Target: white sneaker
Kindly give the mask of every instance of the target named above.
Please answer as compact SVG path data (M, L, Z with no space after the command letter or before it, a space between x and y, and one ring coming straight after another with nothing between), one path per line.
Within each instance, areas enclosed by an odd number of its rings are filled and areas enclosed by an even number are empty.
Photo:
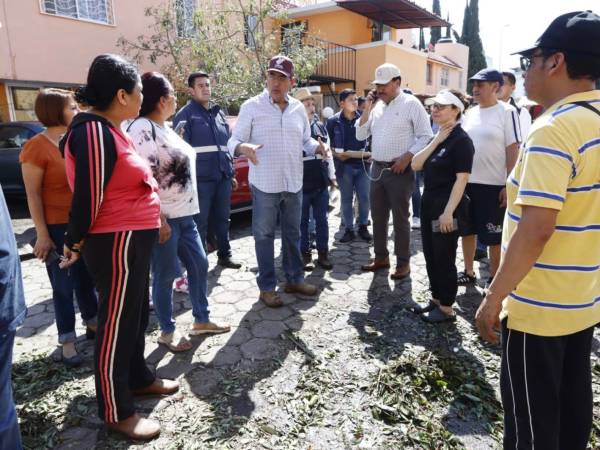
M189 287L187 277L186 275L183 276L176 279L175 278L173 289L177 292L188 294L189 294Z
M412 221L412 229L420 229L421 227L421 222L419 217L413 216Z

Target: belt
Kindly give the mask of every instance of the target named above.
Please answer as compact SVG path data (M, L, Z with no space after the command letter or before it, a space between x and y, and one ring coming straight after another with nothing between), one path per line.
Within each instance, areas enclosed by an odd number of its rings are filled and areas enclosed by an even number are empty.
M303 157L303 161L320 160L324 159L323 158L323 156L319 154L313 156L309 156Z
M219 147L215 145L208 145L210 146L205 146L193 147L196 153L204 153L217 152L219 151ZM225 149L221 150L221 151L228 152L227 146L223 148Z
M389 162L385 161L380 161L374 160L374 162L382 166L389 167L390 167L396 162L394 161Z

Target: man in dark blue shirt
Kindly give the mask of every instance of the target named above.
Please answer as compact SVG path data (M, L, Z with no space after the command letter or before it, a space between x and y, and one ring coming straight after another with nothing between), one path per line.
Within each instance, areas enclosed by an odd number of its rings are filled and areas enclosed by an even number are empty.
M341 208L345 231L343 236L339 241L343 243L351 241L355 238L353 200L355 191L358 199L358 234L363 240L370 242L372 238L367 228L370 207L369 192L369 181L368 172L370 164L362 158L348 155L348 151L365 151L366 141L356 140L355 123L360 117L358 110L358 99L354 90L345 88L340 94L340 103L341 111L332 116L327 122L327 129L335 156L341 163L337 163L337 175L341 196Z
M19 428L13 398L11 379L12 354L16 328L25 321L26 311L21 274L20 262L9 213L6 204L1 186L0 187L0 450L18 450L22 448Z
M195 218L202 241L207 252L207 236L210 222L216 232L218 264L225 267L238 269L241 265L233 260L229 241L230 199L234 177L233 159L227 148L227 142L231 134L224 114L219 106L211 103L211 86L208 74L201 72L194 72L188 78L191 100L175 116L173 123L175 128L180 121L185 121L183 128L183 139L196 150L196 174L200 212Z

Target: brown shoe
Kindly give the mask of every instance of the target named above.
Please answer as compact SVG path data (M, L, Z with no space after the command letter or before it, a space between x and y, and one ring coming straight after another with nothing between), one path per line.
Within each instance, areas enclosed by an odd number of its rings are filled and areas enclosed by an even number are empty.
M370 262L369 264L361 266L361 270L366 271L371 271L373 272L382 269L389 268L390 266L389 258L385 257L387 258L380 260L375 259Z
M111 430L122 434L133 440L150 440L156 437L160 434L160 424L155 421L141 417L136 413L131 416L121 421L113 423L106 423L106 427Z
M287 283L285 287L284 292L289 293L294 293L306 296L315 296L318 291L316 286L306 283Z
M322 252L318 252L318 257L317 264L321 267L326 270L331 270L333 267L333 265L328 258L328 252L326 251L320 251Z
M191 336L195 336L207 334L219 334L226 333L230 331L230 325L226 324L218 324L210 321L208 322L203 322L201 323L195 322L189 330L188 333Z
M179 390L179 382L174 380L156 378L153 383L146 387L139 389L133 391L132 393L137 396L154 395L171 395Z
M274 291L261 291L259 296L259 300L263 301L267 306L275 308L280 307L284 304L278 294Z
M406 265L397 267L395 272L390 275L391 278L395 280L401 280L410 276L411 271L410 269L410 265Z

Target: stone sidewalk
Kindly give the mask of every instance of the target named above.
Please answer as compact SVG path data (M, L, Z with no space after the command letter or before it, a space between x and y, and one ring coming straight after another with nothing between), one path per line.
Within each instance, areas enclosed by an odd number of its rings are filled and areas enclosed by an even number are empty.
M256 266L249 214L236 218L232 233L234 257L245 264L241 270L222 269L216 266L216 255L210 255L209 294L212 319L231 323L232 332L220 336L193 338L193 350L177 356L155 343L158 331L153 313L145 344L149 363L159 376L181 380L182 390L172 398L139 400L141 412L157 419L164 425L161 437L143 448L301 448L312 449L373 448L394 448L393 429L374 419L370 413L369 382L391 353L424 346L430 338L443 341L441 345L465 354L477 364L477 358L471 349L480 345L471 324L474 311L481 298L477 290L460 291L457 324L449 331L424 324L406 309L417 301L426 301L428 285L418 231L413 233L412 279L394 283L387 270L374 274L361 272L359 267L370 259L371 245L359 240L346 244L337 244L339 221L337 210L330 215L331 255L334 269L328 273L316 268L306 279L320 288L318 299L305 299L280 292L286 306L272 310L257 301L258 291L255 281ZM85 355L86 363L66 389L74 392L59 409L54 441L57 448L127 448L133 444L106 432L96 417L91 356L92 344L83 337L78 340L78 349ZM50 287L44 265L34 259L22 262L29 315L18 331L15 348L15 365L26 364L37 354L51 354L56 348L57 337ZM491 448L497 445L476 422L456 421L453 431L468 449ZM192 323L191 307L186 295L174 294L174 312L178 326L183 329ZM77 334L82 335L85 329L77 318ZM276 242L277 266L280 262L279 238ZM19 234L27 228L26 222L19 222ZM82 411L74 421L69 413L73 411ZM497 362L497 355L488 352L489 357Z

